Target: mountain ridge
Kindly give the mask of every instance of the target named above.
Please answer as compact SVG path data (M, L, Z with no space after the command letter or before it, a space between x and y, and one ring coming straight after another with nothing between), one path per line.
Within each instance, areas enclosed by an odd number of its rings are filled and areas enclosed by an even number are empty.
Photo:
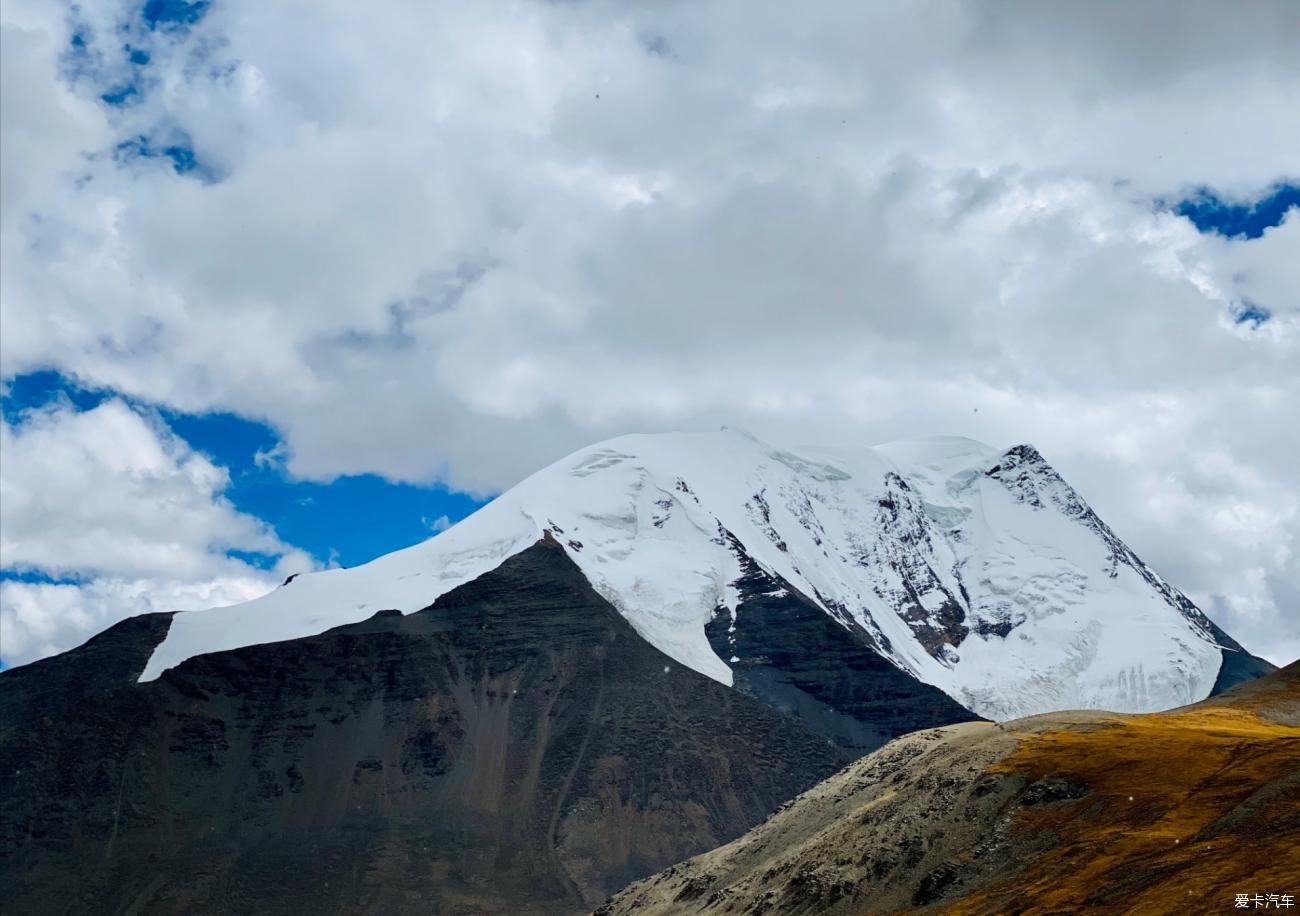
M955 734L960 777L912 780L910 791L938 818L968 775L1002 761L1033 719L997 727L953 697L989 714L1111 699L1129 707L1165 706L1257 675L1268 666L1244 652L1116 537L1032 447L996 451L964 439L894 443L864 452L775 449L746 434L721 435L627 437L584 450L544 470L438 538L359 568L293 577L266 598L227 609L130 617L65 654L0 674L0 775L10 801L0 813L0 877L15 912L112 911L168 912L321 911L579 913L636 879L743 834L791 797L863 754L893 780L910 759ZM932 844L915 812L880 837L873 870L896 870L912 903L940 900L971 877L958 865L925 857L971 831ZM1070 800L1074 784L1050 774L968 799L971 825L1010 799ZM852 901L856 880L818 865L792 885L797 900ZM1044 851L1035 841L980 860L981 875L1005 873L1022 855ZM677 901L693 902L711 883L693 879ZM1276 678L1235 687L1229 698L1267 690ZM1086 722L1116 722L1115 713L1080 713Z
M1106 708L1141 711L1180 705L1272 668L1245 651L1135 555L1030 445L1000 451L956 437L896 442L870 449L783 449L737 431L625 436L583 449L541 470L436 538L356 568L300 576L262 599L231 608L180 614L141 676L146 681L189 656L250 643L296 638L391 607L408 612L488 570L550 531L595 586L650 643L684 664L729 686L752 661L730 649L731 638L749 627L737 583L757 569L775 591L791 592L835 621L857 644L986 718L1005 718L1058 708ZM717 639L719 616L726 620L727 641Z
M1238 893L1287 892L1300 869L1300 674L1299 662L1197 704L1160 713L1121 715L1100 711L1050 713L1004 723L968 723L912 733L865 757L780 808L772 817L736 841L635 883L597 909L597 916L666 916L764 914L827 916L908 911L972 914L1093 912L1157 914L1232 908Z
M632 879L738 835L787 799L854 756L791 718L680 665L642 640L552 540L543 540L408 616L389 609L313 636L195 656L148 683L132 677L167 619L137 619L20 677L0 673L0 774L7 802L0 810L0 874L7 912L229 912L522 913L583 913ZM106 646L127 661L99 678Z

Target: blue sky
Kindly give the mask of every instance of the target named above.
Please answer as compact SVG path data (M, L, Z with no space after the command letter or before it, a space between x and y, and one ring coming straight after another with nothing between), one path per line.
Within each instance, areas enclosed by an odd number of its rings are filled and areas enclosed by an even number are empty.
M1300 207L1300 183L1283 178L1251 198L1241 199L1228 197L1207 186L1197 187L1181 199L1164 205L1171 211L1190 221L1200 232L1236 241L1247 241L1260 239L1267 230L1281 225L1291 210ZM1235 323L1257 329L1272 319L1273 312L1267 305L1243 296L1232 303L1231 310Z
M1159 204L1189 221L1202 233L1240 242L1260 239L1267 230L1281 225L1291 211L1300 206L1300 183L1287 179L1280 179L1251 198L1243 199L1229 197L1208 186L1196 187L1179 200ZM1244 296L1233 301L1229 309L1236 324L1256 329L1271 320L1273 313L1267 305Z
M1253 199L1243 200L1226 199L1212 188L1202 187L1170 206L1173 211L1188 219L1202 231L1234 239L1259 239L1267 229L1280 225L1290 209L1300 206L1300 184L1287 181L1280 181Z
M278 460L257 460L257 455L271 455L281 442L272 427L228 413L185 414L136 401L138 408L157 412L177 436L230 472L230 485L225 494L235 508L270 523L283 541L306 550L322 565L353 566L434 535L440 518L454 524L484 503L462 493L454 493L443 487L394 483L372 474L340 477L327 482L291 480ZM5 380L6 393L0 403L7 422L21 421L22 412L63 398L84 412L119 394L105 390L86 390L54 371L40 371ZM273 558L238 551L239 556L254 565L268 568Z

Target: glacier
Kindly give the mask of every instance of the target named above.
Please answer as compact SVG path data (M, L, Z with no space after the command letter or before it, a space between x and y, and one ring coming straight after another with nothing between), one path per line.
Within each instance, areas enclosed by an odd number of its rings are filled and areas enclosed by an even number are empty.
M440 535L361 566L300 575L269 594L241 605L178 613L140 678L148 681L195 655L312 635L390 609L413 613L548 535L561 543L592 584L648 642L680 663L730 686L735 656L713 650L704 628L718 616L744 614L736 583L752 567L814 603L890 662L986 718L1003 719L1067 708L1104 708L1122 712L1154 711L1197 701L1210 694L1224 660L1216 629L1191 602L1136 557L1032 446L1000 450L964 438L928 438L857 449L779 448L736 429L716 432L628 435L587 447L539 471Z

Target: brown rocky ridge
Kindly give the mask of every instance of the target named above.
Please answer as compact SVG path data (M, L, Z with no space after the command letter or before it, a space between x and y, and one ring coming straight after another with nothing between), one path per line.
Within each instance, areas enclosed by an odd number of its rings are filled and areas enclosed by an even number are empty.
M1122 715L1100 712L1047 714L1001 724L967 723L919 732L892 742L803 794L740 839L634 884L596 911L601 916L716 914L862 914L915 910L965 914L1162 913L1234 910L1237 894L1300 897L1300 662L1200 703L1158 714Z

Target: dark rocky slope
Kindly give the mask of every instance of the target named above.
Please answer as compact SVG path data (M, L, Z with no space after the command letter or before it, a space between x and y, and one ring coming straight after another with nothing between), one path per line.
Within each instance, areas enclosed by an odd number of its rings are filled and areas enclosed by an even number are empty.
M797 721L673 662L643 641L611 606L596 594L557 544L542 542L411 616L390 612L310 638L197 657L147 684L133 682L169 622L165 615L124 622L72 653L0 676L0 877L6 913L564 913L584 911L629 881L736 837L789 798L843 766L850 754Z
M600 916L758 916L886 913L909 909L948 913L1007 914L1218 912L1233 909L1237 894L1293 894L1300 871L1300 662L1201 703L1163 713L1130 716L1095 711L1046 714L1003 724L969 723L911 734L856 762L787 805L766 822L734 842L634 884L597 911Z
M1223 651L1223 659L1219 673L1210 693L1210 697L1218 696L1238 686L1276 671L1276 666L1266 660L1251 654L1216 624L1206 618L1207 627Z
M733 584L739 597L734 615L721 608L705 627L712 649L732 667L735 688L775 708L798 716L812 729L861 755L874 750L896 737L924 728L977 720L977 716L937 688L903 672L877 650L884 636L866 632L846 611L823 599L834 618L785 580L764 571L729 533L724 532L743 573Z
M107 691L135 681L143 670L154 648L166 635L173 615L169 613L153 613L127 618L93 637L74 651L5 671L0 679L0 727L8 727L31 716L52 716L66 709L97 702L99 697Z

